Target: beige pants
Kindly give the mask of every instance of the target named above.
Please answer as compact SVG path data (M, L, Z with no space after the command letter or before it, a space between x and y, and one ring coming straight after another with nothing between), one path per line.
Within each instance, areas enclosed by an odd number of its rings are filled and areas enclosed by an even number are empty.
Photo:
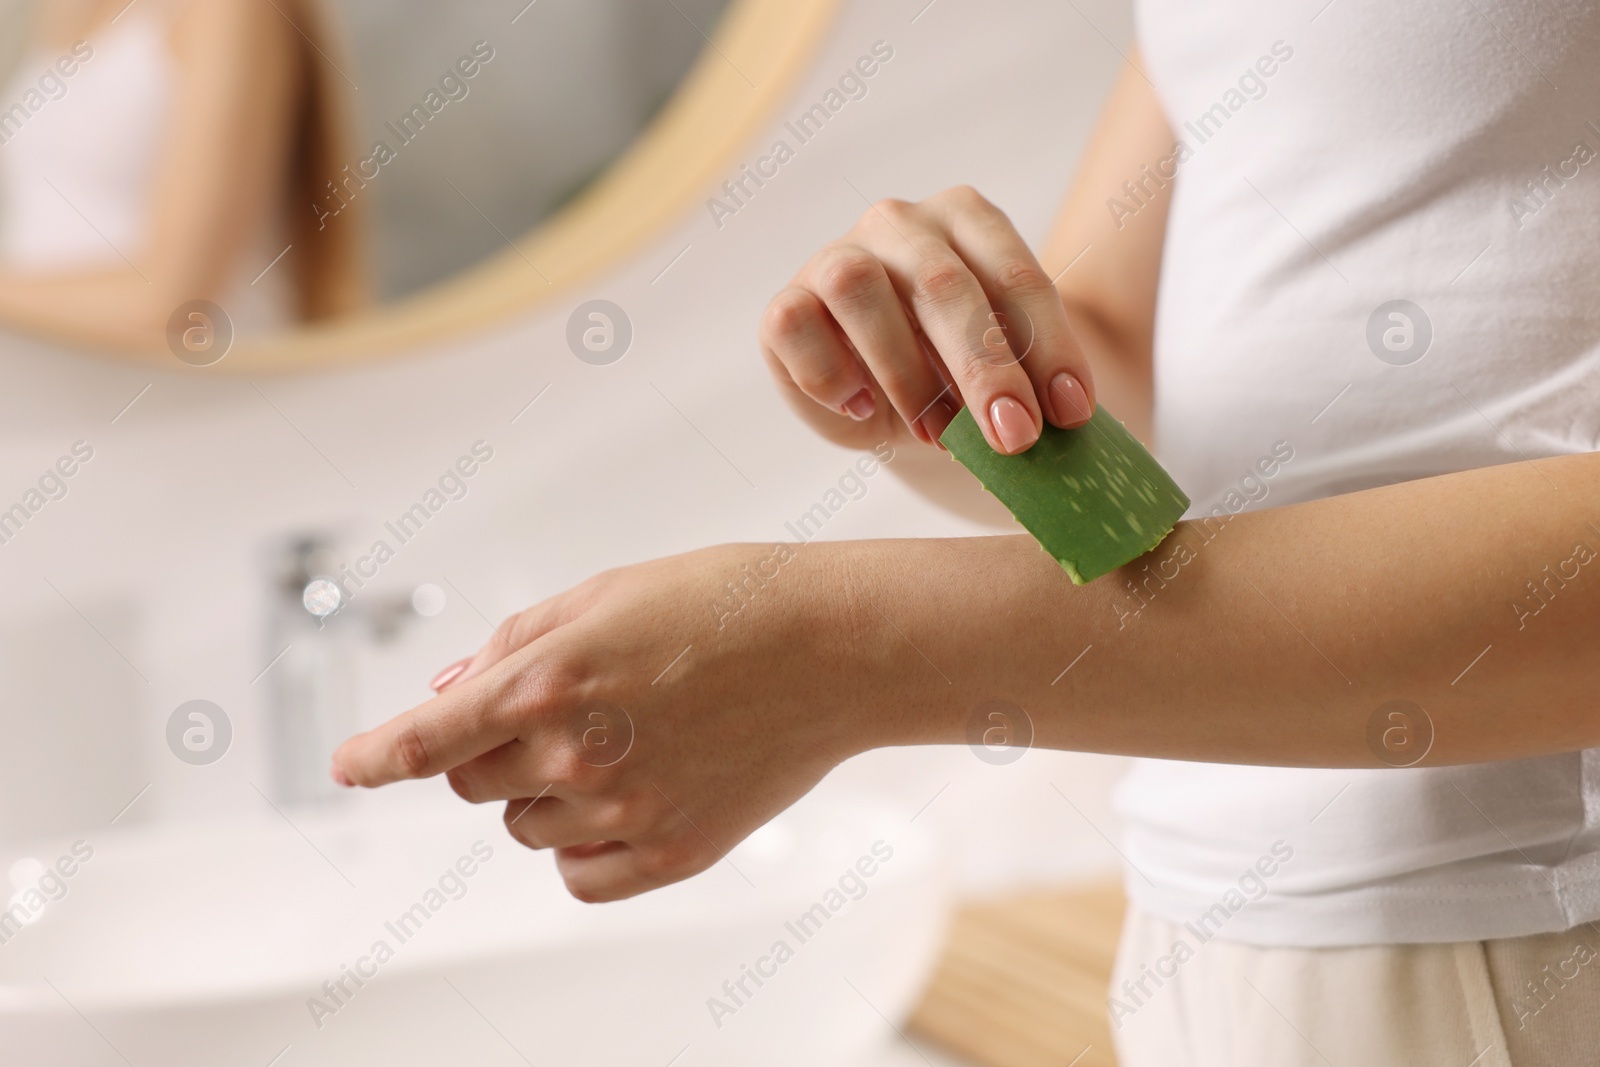
M1186 928L1132 909L1125 921L1109 1003L1120 1067L1595 1067L1600 1059L1600 923L1564 932L1495 941L1311 949L1252 946L1218 939L1202 943Z

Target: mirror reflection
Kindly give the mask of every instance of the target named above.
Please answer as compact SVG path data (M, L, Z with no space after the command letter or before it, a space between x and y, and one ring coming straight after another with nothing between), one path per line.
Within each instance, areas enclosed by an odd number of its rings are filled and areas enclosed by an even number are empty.
M729 0L462 0L449 4L401 0L5 0L0 48L0 320L118 345L158 348L186 329L220 329L250 335L335 319L439 283L506 248L585 188L641 134L694 64Z

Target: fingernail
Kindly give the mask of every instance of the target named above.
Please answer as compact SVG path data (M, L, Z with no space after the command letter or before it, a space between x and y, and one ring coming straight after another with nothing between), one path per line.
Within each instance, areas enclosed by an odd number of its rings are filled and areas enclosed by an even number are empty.
M440 692L454 682L467 668L471 664L473 657L468 656L445 668L430 681L429 686L436 692Z
M338 785L342 787L349 788L354 786L353 782L336 762L330 765L329 772L330 778Z
M872 417L875 410L875 401L870 388L863 388L846 402L843 406L843 412L856 421L864 421Z
M1060 372L1052 379L1050 387L1051 401L1059 424L1065 427L1074 427L1086 422L1092 417L1093 411L1084 388L1077 378L1066 372Z
M1005 454L1014 454L1024 451L1037 440L1038 433L1028 412L1018 401L1010 397L1000 397L991 404L990 413L991 424Z
M919 425L931 443L943 447L938 440L958 412L956 406L951 397L945 396L935 401L919 420Z

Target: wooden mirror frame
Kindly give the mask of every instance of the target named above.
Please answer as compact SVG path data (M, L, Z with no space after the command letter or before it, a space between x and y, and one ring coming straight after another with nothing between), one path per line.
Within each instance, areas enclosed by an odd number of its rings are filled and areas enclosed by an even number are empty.
M503 251L438 284L354 315L241 342L206 372L238 376L279 374L345 368L398 355L444 338L486 328L558 297L619 262L680 218L687 207L711 186L768 119L806 69L840 5L840 0L732 0L686 77L643 133L582 192ZM27 335L73 350L177 370L184 366L166 349L111 348L87 330L19 319L0 322L0 330Z

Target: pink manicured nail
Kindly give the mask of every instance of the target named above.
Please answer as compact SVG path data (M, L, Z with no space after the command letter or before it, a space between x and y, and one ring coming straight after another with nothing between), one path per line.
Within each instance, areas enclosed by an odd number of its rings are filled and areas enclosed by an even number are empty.
M1025 450L1037 440L1038 433L1027 410L1016 399L1002 396L991 404L990 417L994 430L1006 454L1015 454Z
M353 782L336 762L330 765L329 774L331 779L341 787L350 788L354 786Z
M875 399L870 389L864 388L843 404L843 412L856 421L864 421L872 417L875 411Z
M471 664L473 657L468 656L450 665L437 674L429 683L430 687L436 692L440 692L454 682L467 668Z
M1077 378L1066 372L1060 372L1052 379L1049 392L1058 424L1064 427L1075 427L1088 421L1093 413L1086 391Z

